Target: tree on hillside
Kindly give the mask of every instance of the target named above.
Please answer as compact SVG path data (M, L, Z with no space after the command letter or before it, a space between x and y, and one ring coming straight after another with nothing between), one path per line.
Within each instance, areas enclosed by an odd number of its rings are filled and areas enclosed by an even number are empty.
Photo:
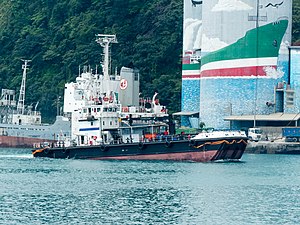
M28 71L26 103L29 104L38 102L44 118L54 118L57 109L53 105L58 96L63 96L64 83L73 81L78 73L78 67L85 65L98 66L102 56L102 50L95 41L95 35L99 33L106 34L116 34L119 43L112 46L112 68L130 65L140 70L142 95L151 97L155 91L159 93L161 104L167 105L171 112L180 110L181 72L182 34L183 0L154 0L150 1L132 0L107 0L103 1L81 0L32 0L26 1L20 0L6 1L2 0L0 6L0 88L7 88L14 89L18 92L20 87L22 74L21 67L21 59L28 59L32 60ZM293 41L300 40L300 2L294 0L293 15Z
M292 41L298 45L300 45L300 1L296 1L294 0L293 3L293 17L292 34Z

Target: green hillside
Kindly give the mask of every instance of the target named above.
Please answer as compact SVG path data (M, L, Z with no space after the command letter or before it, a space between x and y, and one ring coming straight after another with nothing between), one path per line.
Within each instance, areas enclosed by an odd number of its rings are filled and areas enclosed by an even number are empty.
M64 83L73 80L78 73L78 67L84 65L90 65L94 67L101 59L102 50L95 41L95 34L101 33L110 34L116 34L119 43L112 46L113 68L130 65L140 69L143 94L151 97L156 90L159 94L161 102L168 105L174 110L180 109L181 69L180 57L182 42L182 18L183 2L176 0L155 0L151 1L129 0L108 0L104 1L88 0L71 0L67 1L47 0L24 1L20 0L7 1L1 0L0 9L0 56L0 88L10 88L19 91L21 80L21 59L31 59L26 88L26 103L40 102L39 107L47 118L52 118L56 115L55 98L63 95Z
M56 100L58 96L63 96L64 83L74 80L78 73L78 66L89 65L95 67L101 59L102 50L95 41L95 34L101 33L106 34L116 34L119 43L112 46L112 68L130 65L139 69L141 74L141 91L146 96L152 96L154 92L159 92L160 103L168 105L171 112L180 110L181 86L181 68L183 1L179 0L154 0L150 1L132 0L107 0L103 1L95 0L37 0L33 1L13 0L0 0L0 88L15 89L18 93L20 86L22 73L21 68L21 59L32 59L28 73L26 92L26 104L34 104L39 100L39 108L42 112L44 118L51 122L56 114ZM300 40L300 22L299 14L300 4L295 1L294 14L293 41Z

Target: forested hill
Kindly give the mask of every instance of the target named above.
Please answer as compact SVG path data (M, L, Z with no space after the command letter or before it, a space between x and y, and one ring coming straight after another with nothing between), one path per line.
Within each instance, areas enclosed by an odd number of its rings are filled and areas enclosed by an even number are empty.
M152 96L155 91L159 93L159 97L162 103L168 105L172 112L180 110L181 84L181 60L182 46L183 0L154 0L148 1L140 0L29 0L0 0L0 89L4 88L15 89L18 93L21 82L21 59L32 59L28 72L26 88L26 103L29 104L38 102L43 115L50 120L56 115L56 100L58 96L63 96L64 84L73 80L78 74L78 67L84 65L97 66L101 58L102 50L95 40L95 34L116 34L119 43L113 45L112 50L113 68L130 65L139 69L141 76L141 87L143 95ZM300 40L300 2L294 0L294 12L293 41Z
M39 101L39 107L45 117L55 116L56 112L55 99L63 94L65 82L72 81L78 74L78 65L90 65L95 68L101 59L102 49L95 41L95 33L116 34L119 43L113 45L112 50L113 68L130 65L140 69L143 94L151 96L157 91L162 102L177 110L180 106L180 96L181 86L180 82L181 66L180 60L182 41L182 20L183 2L179 0L153 0L149 1L133 0L108 0L104 1L88 0L31 0L27 1L21 0L1 0L0 9L0 56L0 88L10 88L19 90L21 82L21 59L31 59L26 88L26 103L32 103Z

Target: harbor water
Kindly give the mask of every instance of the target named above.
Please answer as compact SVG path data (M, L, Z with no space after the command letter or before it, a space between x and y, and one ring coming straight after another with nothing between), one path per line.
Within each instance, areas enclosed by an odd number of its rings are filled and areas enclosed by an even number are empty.
M105 161L33 158L29 149L0 149L0 224L215 224L267 224L300 224L300 155L245 154L240 162L228 162L206 163L151 161Z

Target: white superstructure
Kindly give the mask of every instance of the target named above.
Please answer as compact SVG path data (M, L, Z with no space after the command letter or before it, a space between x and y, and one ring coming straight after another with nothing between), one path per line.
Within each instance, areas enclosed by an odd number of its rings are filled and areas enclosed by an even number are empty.
M149 123L152 123L152 132L156 131L163 123L155 121L158 118L167 118L168 115L165 107L160 105L158 99L156 99L157 93L150 99L140 98L139 81L139 74L138 70L130 68L122 67L119 74L117 73L109 75L110 61L109 47L110 43L117 43L115 35L107 35L99 34L96 41L102 46L104 55L102 65L102 73L98 75L98 70L93 71L90 67L84 67L82 73L79 74L75 82L65 84L64 111L71 117L72 131L72 138L76 145L96 144L114 142L123 142L129 139L131 142L138 142L149 129ZM136 121L139 121L138 125Z
M191 138L191 140L207 140L212 139L216 140L218 139L222 140L225 138L246 138L247 136L245 132L244 131L234 130L212 130L210 131L202 132L196 135L195 137Z

